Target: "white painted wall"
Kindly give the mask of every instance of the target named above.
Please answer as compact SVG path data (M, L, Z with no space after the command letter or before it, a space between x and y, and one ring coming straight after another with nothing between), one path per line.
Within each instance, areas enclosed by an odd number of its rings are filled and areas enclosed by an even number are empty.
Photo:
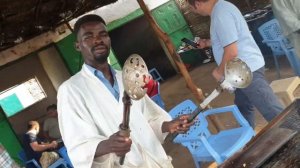
M88 14L97 14L103 18L106 22L107 24L113 21L124 17L131 13L140 8L139 3L138 5L137 0L118 0L117 2L103 7L97 9L91 12L87 13ZM169 1L170 0L144 0L150 11L151 10ZM73 26L75 23L77 19L77 18L70 21L70 25Z

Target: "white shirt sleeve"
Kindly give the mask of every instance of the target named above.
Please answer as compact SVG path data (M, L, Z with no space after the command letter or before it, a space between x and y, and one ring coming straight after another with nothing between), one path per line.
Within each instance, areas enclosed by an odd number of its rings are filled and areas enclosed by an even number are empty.
M230 44L237 41L238 39L238 33L237 26L238 26L234 19L236 19L234 15L226 10L224 11L221 10L217 12L212 20L213 20L213 22L216 34L219 41L223 48Z

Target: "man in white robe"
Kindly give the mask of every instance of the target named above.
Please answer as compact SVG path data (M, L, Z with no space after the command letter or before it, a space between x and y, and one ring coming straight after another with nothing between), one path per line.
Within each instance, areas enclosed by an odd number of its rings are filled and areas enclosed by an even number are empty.
M291 42L296 51L298 58L300 58L300 0L272 0L272 8L274 15L278 21L283 31L283 33Z
M74 26L74 31L77 36L76 49L82 53L85 62L80 72L76 74L60 86L58 93L58 113L59 125L63 140L74 168L86 168L90 167L101 168L121 167L126 168L169 168L173 167L170 159L165 152L161 144L164 140L168 132L176 132L181 133L187 131L192 123L187 123L187 114L171 121L171 117L162 109L158 106L146 95L141 99L137 101L132 101L132 105L130 108L130 137L124 137L119 134L119 126L123 118L123 104L122 99L124 91L121 72L113 70L106 61L110 50L110 39L104 22L102 18L96 15L86 15L79 19ZM119 164L120 157L126 154L124 165Z

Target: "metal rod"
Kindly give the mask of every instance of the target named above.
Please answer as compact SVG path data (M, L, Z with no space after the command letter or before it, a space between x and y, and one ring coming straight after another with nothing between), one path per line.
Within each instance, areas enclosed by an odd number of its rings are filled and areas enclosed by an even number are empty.
M223 90L223 89L220 84L215 90L214 88L214 91L206 98L204 100L192 113L189 114L191 114L188 119L188 123L192 122L199 114L205 110L209 103L217 97ZM180 134L178 133L174 133L170 136L170 140L172 141Z
M121 124L120 125L120 133L122 136L129 137L130 135L129 123L130 115L130 106L132 105L131 100L127 93L125 92L127 91L124 91L123 98L122 98L124 106L123 111L123 120ZM122 165L124 164L125 156L124 154L123 156L121 156L119 161L120 165Z

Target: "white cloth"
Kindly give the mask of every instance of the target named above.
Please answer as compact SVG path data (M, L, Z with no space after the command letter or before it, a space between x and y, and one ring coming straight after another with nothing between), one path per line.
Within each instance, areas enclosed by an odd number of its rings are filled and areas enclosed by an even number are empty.
M157 168L161 167L166 168L172 167L171 160L166 154L161 144L164 140L167 134L161 132L162 122L171 120L170 115L158 106L147 96L138 101L132 101L130 117L130 125L131 133L130 137L133 141L130 152L126 154L125 162L123 166L118 165L119 159L115 154L110 154L94 159L95 152L98 144L119 130L119 126L122 121L123 115L123 104L122 100L124 87L123 86L121 72L117 71L116 77L119 84L120 97L118 102L114 97L99 79L92 74L84 65L82 70L61 85L58 92L58 114L60 129L64 143L66 146L71 160L75 168L82 168L95 167L99 168L122 167L127 168L138 167L140 168L145 167Z

